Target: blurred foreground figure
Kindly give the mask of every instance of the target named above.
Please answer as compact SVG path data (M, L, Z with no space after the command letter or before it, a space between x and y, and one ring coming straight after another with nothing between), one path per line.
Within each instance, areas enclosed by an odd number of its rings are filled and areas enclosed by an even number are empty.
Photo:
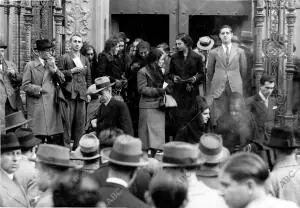
M20 164L21 156L21 150L19 142L17 136L13 133L9 133L1 136L1 158L0 163L1 161L0 178L1 181L0 186L0 202L1 202L0 206L7 207L30 207L24 188L20 185L18 176L16 177L15 173L18 169Z
M149 204L154 207L157 208L184 208L187 202L187 188L186 184L176 181L176 178L171 175L164 172L161 172L154 176L150 183L149 187L149 191L146 194L146 198Z
M53 203L54 207L91 207L106 208L105 204L101 201L102 199L99 191L98 191L100 187L98 185L91 176L81 170L72 170L67 172L58 180L54 186L53 191Z
M292 132L290 128L287 127L283 128L273 128L271 133L271 137L270 141L267 145L275 150L277 158L274 168L270 175L270 179L269 188L270 192L273 196L278 198L292 201L296 203L300 206L300 169L300 163L296 157L297 150L300 146L299 139L300 141L300 131Z
M275 198L271 196L267 193L265 188L266 182L269 176L269 171L265 163L258 155L251 153L246 153L237 153L231 157L227 163L224 166L220 174L220 180L225 200L230 208L297 208L297 205L295 203Z

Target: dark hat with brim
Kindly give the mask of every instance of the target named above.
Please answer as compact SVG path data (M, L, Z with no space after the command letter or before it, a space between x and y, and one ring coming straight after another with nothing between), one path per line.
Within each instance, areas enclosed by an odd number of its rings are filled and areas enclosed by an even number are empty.
M37 153L37 157L36 162L44 163L46 164L58 166L63 167L74 167L74 166L71 162L70 157L70 153L68 148L62 146L50 144L40 144Z
M1 137L1 152L10 151L18 149L20 149L20 144L17 137L15 133L9 132L11 133L6 134L2 134Z
M34 134L33 133L32 129L28 128L20 127L22 128L17 129L15 132L19 140L19 141L21 148L30 148L40 144L42 141L40 139L36 138Z
M148 165L148 160L142 157L142 147L141 140L133 137L129 135L121 135L116 138L116 140L112 148L111 148L106 151L102 151L103 153L102 157L106 158L109 162L120 165L124 166L137 167L144 166Z
M43 51L49 49L49 48L53 48L55 46L53 42L52 42L47 39L43 39L41 40L37 40L36 43L36 47L34 49L39 51Z
M6 131L23 125L31 121L31 119L25 119L25 117L22 111L17 111L17 112L10 114L6 116L5 117L5 126L6 126L4 130Z
M204 163L205 162L204 158L199 158L199 151L197 146L185 142L173 141L175 142L170 142L165 144L164 146L164 150L162 160L162 167L197 167Z
M264 145L271 148L278 149L292 149L299 148L300 146L299 139L298 135L299 135L298 131L294 131L288 127L273 127L271 131L270 141L268 142L264 142Z

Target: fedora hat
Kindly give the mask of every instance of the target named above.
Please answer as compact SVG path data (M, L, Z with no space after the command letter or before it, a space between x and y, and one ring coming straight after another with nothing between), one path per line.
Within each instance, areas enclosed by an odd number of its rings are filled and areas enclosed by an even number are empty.
M47 39L40 39L42 40L37 40L36 42L36 46L35 50L42 51L43 51L47 49L51 48L55 46L53 43L54 42L52 42Z
M71 152L71 159L74 160L92 160L96 159L100 157L99 150L99 141L97 137L93 134L86 134L82 136L79 142L79 145L74 152Z
M205 37L200 37L197 43L197 47L202 50L210 50L214 45L214 40L207 36L203 36Z
M127 166L135 167L144 166L148 164L148 161L142 157L142 144L140 139L132 137L133 136L123 134L117 137L110 151L103 151L103 157L108 159L109 162L120 165Z
M209 133L205 134L203 134L200 138L199 144L199 148L200 152L199 157L204 158L206 162L206 163L210 163L214 164L216 163L220 163L224 161L229 158L230 154L228 149L223 146L223 143L222 138L220 135Z
M10 133L4 134L1 135L1 152L14 150L19 149L20 149L20 144L17 137L15 133L11 132Z
M21 148L28 148L33 147L40 144L41 142L41 140L35 137L31 128L27 128L21 127L16 130L15 133L17 136L18 137Z
M203 158L199 158L199 149L194 145L185 142L175 141L174 142L170 142L165 144L164 146L164 150L162 158L162 167L195 167L200 165L204 163L205 162Z
M5 44L1 39L0 41L0 48L2 48L6 49L7 48L7 44Z
M278 149L288 149L299 148L300 146L300 144L298 140L297 142L297 138L299 141L299 135L298 131L294 132L293 131L291 128L287 127L275 127L271 129L271 134L269 142L264 142L264 146L265 145L271 148Z
M17 111L17 112L10 114L6 116L5 117L5 122L6 126L4 130L6 131L11 129L25 124L29 122L30 120L31 122L31 119L27 120L26 120L24 115L22 111Z
M99 77L95 79L95 84L93 84L88 88L87 93L88 94L95 94L105 89L114 85L116 83L111 83L110 80L111 79L107 76L102 76L104 77Z
M252 32L248 31L241 31L241 42L250 43L252 43L254 40Z
M37 157L36 161L39 162L52 165L64 167L75 167L71 164L70 157L70 153L68 148L62 146L50 144L40 144L37 153Z

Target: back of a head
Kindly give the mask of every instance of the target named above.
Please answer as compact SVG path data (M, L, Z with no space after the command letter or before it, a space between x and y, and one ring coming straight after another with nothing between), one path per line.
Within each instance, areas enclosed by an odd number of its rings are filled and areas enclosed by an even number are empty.
M182 207L185 202L187 198L187 189L186 184L180 181L171 175L165 172L161 172L152 178L152 179L149 185L149 194L156 208L177 208Z
M101 196L98 190L99 188L97 184L91 176L86 174L81 170L74 170L67 172L63 175L59 179L56 183L53 188L53 201L54 207L97 207L101 201Z
M265 163L262 158L257 155L253 153L244 152L240 152L233 155L231 157L225 164L223 168L223 172L229 174L232 179L238 182L240 182L249 179L253 179L257 184L262 185L263 185L268 178L269 176L269 171Z

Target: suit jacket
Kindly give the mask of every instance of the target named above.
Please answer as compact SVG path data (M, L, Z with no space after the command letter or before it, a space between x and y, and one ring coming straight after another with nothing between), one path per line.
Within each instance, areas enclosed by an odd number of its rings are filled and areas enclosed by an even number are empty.
M150 71L156 69L151 69L147 66L141 69L137 74L137 87L140 94L140 98L139 107L142 108L159 108L160 102L164 93L164 90L162 89L164 80L162 72L158 73L160 69L156 70L158 72Z
M100 192L102 196L102 198L108 207L117 207L136 208L150 208L150 206L149 206L142 201L140 200L130 193L128 189L118 184L112 183L107 183L99 189Z
M18 179L15 175L14 177L14 181L9 179L4 170L0 169L0 177L1 181L0 186L0 197L2 200L2 205L5 207L30 207L25 191L21 185L19 183Z
M243 95L243 84L242 80L245 76L247 67L247 63L245 55L243 50L232 45L230 53L229 62L227 66L226 61L226 55L222 46L220 46L210 51L208 56L207 67L207 74L208 78L211 83L210 95L212 98L216 98L220 97L222 93L225 89L226 82L228 81L232 92L238 92Z
M92 83L90 64L88 60L85 56L81 55L80 54L80 59L82 63L85 68L79 73L72 74L71 71L72 68L76 67L76 66L73 60L74 56L73 52L72 52L64 54L61 58L60 58L58 66L59 68L64 74L66 78L65 89L67 90L68 94L68 98L75 99L78 97L83 100L87 101L87 97L86 94L87 89Z
M101 104L98 110L96 117L91 118L93 119L96 118L97 120L97 124L96 131L97 135L103 130L108 128L112 128L115 127L123 130L125 134L133 135L133 129L131 119L127 105L124 102L116 100L112 97L111 99L107 105Z
M249 109L252 113L254 117L256 124L257 129L258 137L256 142L260 144L267 139L268 139L268 134L271 130L274 125L275 113L275 108L274 110L275 103L272 99L272 98L269 97L268 106L267 108L264 102L261 98L257 92L257 94L247 99L246 102L249 107Z

